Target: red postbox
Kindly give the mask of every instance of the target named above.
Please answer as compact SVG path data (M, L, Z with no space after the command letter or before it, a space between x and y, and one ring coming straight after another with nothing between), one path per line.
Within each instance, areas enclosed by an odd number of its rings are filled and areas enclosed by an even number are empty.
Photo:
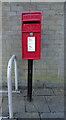
M40 59L40 47L41 33L41 12L28 12L26 13L22 13L22 58L25 59Z

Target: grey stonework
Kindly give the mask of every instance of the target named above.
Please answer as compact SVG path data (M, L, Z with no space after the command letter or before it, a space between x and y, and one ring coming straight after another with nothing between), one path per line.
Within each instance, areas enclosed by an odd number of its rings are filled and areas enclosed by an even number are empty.
M19 86L27 86L27 76L28 70L27 72L28 66L28 61L21 58L21 13L23 12L27 12L38 11L42 12L42 24L41 41L41 59L39 60L34 60L33 75L33 85L36 86L38 86L37 85L41 87L43 84L47 83L62 84L63 86L64 78L64 3L54 3L50 2L44 3L31 3L9 2L3 2L2 5L2 82L4 87L7 83L7 65L8 61L13 54L14 54L17 56L18 64L18 72ZM14 86L14 73L12 73L12 78L13 84Z

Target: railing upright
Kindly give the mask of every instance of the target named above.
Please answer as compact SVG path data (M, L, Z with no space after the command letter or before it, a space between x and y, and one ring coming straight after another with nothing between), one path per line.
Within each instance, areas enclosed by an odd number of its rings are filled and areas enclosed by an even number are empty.
M14 61L15 67L15 89L17 92L18 88L18 80L17 67L17 63L16 56L14 54L10 59L8 63L7 71L7 75L8 89L8 97L9 111L9 118L13 118L13 110L12 97L12 82L11 78L12 66L13 61Z

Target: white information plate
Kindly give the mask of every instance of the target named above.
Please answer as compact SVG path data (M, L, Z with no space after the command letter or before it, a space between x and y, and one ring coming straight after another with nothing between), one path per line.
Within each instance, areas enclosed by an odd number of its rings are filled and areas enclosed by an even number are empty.
M28 51L31 52L35 51L35 37L28 37Z

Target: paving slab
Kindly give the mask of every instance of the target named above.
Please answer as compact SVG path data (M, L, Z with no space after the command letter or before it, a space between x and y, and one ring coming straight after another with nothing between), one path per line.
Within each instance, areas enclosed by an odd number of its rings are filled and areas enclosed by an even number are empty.
M49 88L45 89L47 88L39 88L37 89L33 89L32 91L32 95L35 96L42 96L46 95L46 96L50 95L50 96L54 95L54 93L52 89L47 89ZM23 96L27 96L27 90L22 90L21 92Z
M37 113L28 113L24 112L26 113L20 114L20 113L15 116L15 117L20 118L38 118L38 120L41 120L39 118L39 114Z
M48 103L47 105L46 100L44 96L39 96L41 97L36 96L34 100L34 104L37 110L37 111L41 113L42 112L50 112L48 107Z
M20 113L21 113L21 114L25 112L25 106L24 97L20 94L13 94L13 111L15 116Z
M2 105L2 96L0 96L0 109Z
M29 105L27 101L26 106L26 111L29 112L38 112L36 113L41 112L39 113L44 112L50 112L47 104L44 96L36 96L34 97L33 95L33 100Z
M64 96L64 90L62 89L53 89L53 91L56 96L61 96L59 95Z
M33 93L32 100L31 102L27 101L27 91L26 89L24 90L19 94L14 93L12 94L13 100L13 105L14 117L17 118L39 118L40 120L40 116L42 118L63 118L64 114L64 101L63 90L60 91L60 89L54 89L44 88L40 89L40 88L38 89L33 89ZM2 111L2 115L3 117L7 117L8 115L8 99L7 94L3 94L2 97L3 101L2 99L2 105L1 109Z
M2 116L2 106L0 109L0 116Z
M2 103L2 115L3 117L7 117L8 115L8 98L6 97L4 97Z
M0 120L9 120L9 118L3 118ZM16 119L10 119L13 120L18 120Z
M25 112L25 106L24 101L24 97L21 96L21 94L14 94L12 95L13 105L13 112L16 117L16 114L22 113L21 114ZM4 117L8 116L9 111L8 110L8 97L4 97L3 99L2 108L2 113Z
M26 97L27 95L27 90L26 89L24 90L19 91L21 92L22 96Z
M52 89L48 89L47 87L47 89L45 88L41 89L33 89L33 95L40 96L45 96L43 95L47 96L51 96L54 95L53 90Z
M8 97L8 93L3 93L2 96L2 98Z
M64 118L64 113L60 112L58 113L43 113L41 114L41 118Z
M55 113L60 112L64 112L64 100L63 96L46 96L47 103L49 107L51 112L57 112Z
M27 96L25 99L26 111L27 112L31 112L29 113L35 112L36 113L37 112L35 106L34 107L34 102L32 100L31 102L27 101Z

